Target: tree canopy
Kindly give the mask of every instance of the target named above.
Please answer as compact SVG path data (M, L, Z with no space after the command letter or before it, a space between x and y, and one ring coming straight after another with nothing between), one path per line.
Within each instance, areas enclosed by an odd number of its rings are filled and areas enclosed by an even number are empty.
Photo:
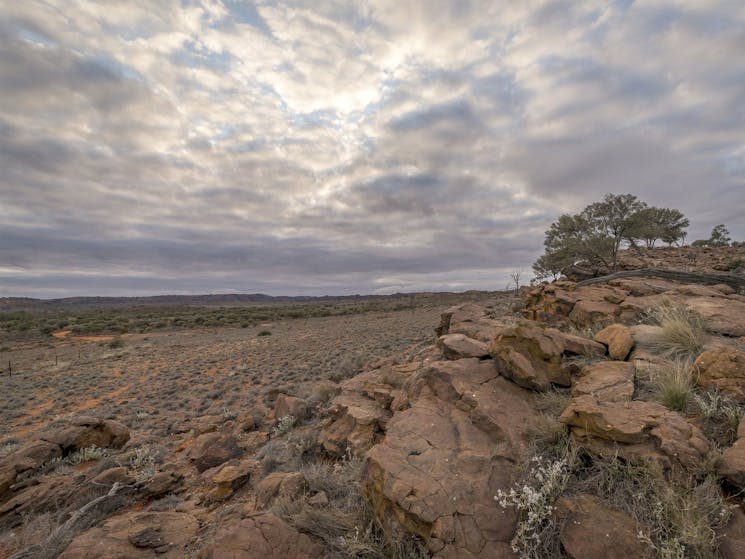
M618 252L624 244L635 247L639 241L652 248L658 239L671 245L685 237L689 221L681 212L675 209L650 207L632 194L608 194L600 201L589 205L578 214L564 214L546 230L544 243L545 253L533 264L533 270L539 278L551 276L557 277L567 267L582 263L616 272Z

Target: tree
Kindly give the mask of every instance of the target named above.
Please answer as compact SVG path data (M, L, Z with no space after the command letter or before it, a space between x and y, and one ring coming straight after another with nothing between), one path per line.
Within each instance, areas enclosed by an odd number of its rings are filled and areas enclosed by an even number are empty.
M658 239L670 244L677 242L685 236L684 228L689 225L689 221L680 211L673 209L649 207L631 194L607 194L602 201L591 204L578 214L564 214L546 230L544 242L545 253L534 263L533 268L538 278L544 278L551 275L555 278L570 266L582 264L605 268L611 272L616 272L618 252L624 243L635 247L636 240L643 240L650 249Z
M678 209L647 207L638 211L632 218L633 223L629 237L627 240L632 246L637 239L644 241L647 248L654 248L656 241L661 240L670 246L684 238L686 234L684 229L690 225L689 221Z
M708 243L711 246L728 246L731 240L729 231L725 228L724 224L717 224L712 230Z

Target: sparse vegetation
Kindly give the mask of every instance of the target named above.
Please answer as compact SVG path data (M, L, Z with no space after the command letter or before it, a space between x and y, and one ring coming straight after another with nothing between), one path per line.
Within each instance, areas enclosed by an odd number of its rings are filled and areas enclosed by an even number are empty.
M308 484L308 496L323 491L328 498L328 505L311 505L305 498L279 499L271 510L300 531L310 534L321 540L337 557L350 559L364 557L375 559L424 559L430 556L422 542L414 537L397 539L387 538L368 501L363 497L360 484L362 460L350 457L339 462L316 461L305 465L300 470Z

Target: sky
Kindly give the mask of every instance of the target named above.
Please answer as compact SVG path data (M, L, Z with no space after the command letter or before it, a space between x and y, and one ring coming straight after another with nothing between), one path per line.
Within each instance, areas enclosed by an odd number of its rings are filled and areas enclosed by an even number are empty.
M745 240L745 3L740 0L494 1L328 1L26 0L0 3L0 296L49 297L233 292L308 295L506 288L513 270L530 280L530 264L541 254L544 232L561 213L574 213L608 193L632 193L649 204L680 209L691 221L688 239L707 238L713 226L723 222L736 240Z

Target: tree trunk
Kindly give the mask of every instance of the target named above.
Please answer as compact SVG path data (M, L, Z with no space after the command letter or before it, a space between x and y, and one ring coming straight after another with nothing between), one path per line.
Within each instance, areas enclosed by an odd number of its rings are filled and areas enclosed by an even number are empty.
M653 277L684 283L691 283L709 285L724 284L729 286L738 291L745 291L745 277L734 274L724 273L708 273L686 272L676 270L654 269L639 269L635 270L622 271L599 277L589 279L578 282L578 285L589 285L606 282L617 279L636 277Z

